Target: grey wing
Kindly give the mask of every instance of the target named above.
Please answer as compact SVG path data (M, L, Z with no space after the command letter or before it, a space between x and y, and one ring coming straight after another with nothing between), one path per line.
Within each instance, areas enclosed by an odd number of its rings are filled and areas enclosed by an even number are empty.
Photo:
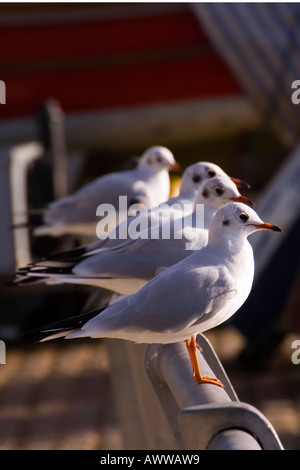
M142 291L138 292L136 299L138 312L145 318L143 327L147 327L152 331L179 331L197 323L198 325L209 318L212 312L217 313L222 307L226 298L235 295L234 291L231 286L220 282L218 270L211 268L209 275L206 269L196 269L186 273L177 269L171 271L167 270L155 278L155 285L152 285L152 295L146 296L142 303ZM174 267L178 268L178 264Z
M50 204L45 215L45 223L77 223L82 222L97 221L96 212L98 205L105 203L112 204L117 210L119 206L119 196L123 195L127 197L128 202L133 201L138 201L149 204L149 196L147 192L147 186L142 182L138 180L136 175L125 172L123 173L114 173L101 177L85 186L73 194Z
M148 284L135 294L123 297L120 302L115 303L100 315L98 324L106 323L110 329L115 328L119 330L123 329L136 332L140 331L163 332L178 332L198 322L205 321L210 312L216 312L221 308L225 299L235 294L230 285L226 285L219 277L219 272L217 268L210 268L209 274L206 268L196 268L186 271L187 259L168 269L151 280Z
M163 270L177 263L193 253L194 252L186 247L191 244L191 237L186 237L183 231L177 231L177 235L180 234L181 238L174 238L174 224L171 224L170 231L170 238L164 238L152 239L150 229L144 231L143 233L146 238L142 238L126 241L117 247L89 256L77 266L73 271L77 276L95 276L100 277L102 276L113 277L150 279ZM206 231L194 229L193 235L196 240L194 242L198 249L202 247L206 238Z
M139 239L127 242L114 249L103 251L97 254L89 256L78 264L72 271L78 276L86 276L122 278L130 278L151 279L163 268L170 267L192 253L186 250L183 240L175 240L173 244L172 241L163 239L153 240L143 240Z

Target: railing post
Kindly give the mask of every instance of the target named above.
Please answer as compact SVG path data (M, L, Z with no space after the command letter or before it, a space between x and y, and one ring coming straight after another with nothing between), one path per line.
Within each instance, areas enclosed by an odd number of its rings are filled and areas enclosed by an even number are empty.
M52 169L53 192L56 200L68 195L68 168L66 144L65 129L65 115L59 103L54 99L50 99L42 105L39 115L39 119L41 138L46 151L50 158Z
M28 198L27 189L29 168L32 163L43 156L44 152L43 146L38 142L34 141L12 147L10 150L10 192L12 211L12 224L15 228L12 232L12 236L14 241L15 253L15 268L28 265L32 260L30 241L30 235L28 226L29 218Z

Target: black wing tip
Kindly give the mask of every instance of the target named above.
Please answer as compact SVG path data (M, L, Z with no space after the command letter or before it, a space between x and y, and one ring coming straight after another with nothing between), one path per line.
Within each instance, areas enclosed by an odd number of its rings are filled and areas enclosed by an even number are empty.
M101 313L106 307L95 310L54 322L54 323L39 327L24 333L22 337L22 341L24 345L33 345L39 343L43 340L47 339L56 334L66 332L66 333L80 328L91 319Z
M58 261L75 262L81 259L81 257L85 255L86 254L88 250L87 246L83 246L81 247L77 247L77 248L48 256L46 260L43 261Z

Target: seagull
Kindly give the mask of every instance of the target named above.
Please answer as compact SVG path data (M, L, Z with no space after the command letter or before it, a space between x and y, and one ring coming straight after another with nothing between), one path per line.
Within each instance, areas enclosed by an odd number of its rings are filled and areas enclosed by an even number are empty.
M97 220L96 211L98 206L105 203L111 204L116 208L119 202L119 196L127 196L128 206L138 202L147 208L168 200L170 192L170 181L168 173L170 169L179 169L179 164L175 160L171 151L164 146L152 146L145 151L138 161L137 169L111 173L100 177L83 187L71 195L53 202L48 205L43 216L43 224L34 230L34 236L50 236L57 237L68 234L72 234L95 237ZM118 214L120 221L127 213L127 209L124 214Z
M201 161L188 166L183 173L181 180L179 195L165 201L162 209L162 204L148 211L142 210L143 217L148 218L155 216L157 212L161 218L162 210L168 214L171 206L179 208L179 211L173 211L172 216L174 218L182 216L182 210L184 206L189 204L193 205L197 194L202 184L207 180L216 176L228 176L219 166L211 162ZM86 245L80 246L72 250L65 251L51 256L51 259L59 261L71 261L75 262L80 260L83 255L88 255L96 253L98 249L111 248L124 243L128 235L128 225L132 222L133 216L132 217L124 219L116 228L114 237L111 236L111 232L104 238L98 239ZM243 180L233 177L229 178L235 183L238 188L250 188L249 184ZM140 205L137 209L143 209L146 207ZM125 237L121 237L121 233L125 233Z
M195 250L201 249L207 242L209 225L216 211L225 205L234 201L238 201L253 206L252 201L240 194L235 183L224 173L203 182L193 205L193 214L180 210L181 217L180 221L178 215L173 219L162 217L159 225L155 218L154 225L150 224L140 238L127 241L117 247L92 251L88 256L84 254L73 264L69 261L57 261L51 260L37 263L32 267L19 270L20 278L15 280L21 282L25 279L25 284L29 283L30 275L34 283L39 278L48 284L67 283L88 285L101 287L122 295L135 293L157 274L188 256ZM204 212L197 212L200 204L204 206ZM169 206L170 212L173 206ZM179 208L184 209L184 205ZM180 212L177 207L176 212Z
M208 243L204 248L195 253L157 275L136 293L120 297L104 309L88 313L86 319L82 315L67 320L61 324L59 322L43 329L43 333L48 336L42 340L53 339L60 336L70 339L86 337L97 338L116 338L141 343L155 343L164 344L180 342L186 342L193 372L193 377L198 384L212 384L224 387L219 379L202 375L199 369L196 340L197 335L217 326L229 319L245 302L251 290L254 274L254 263L253 250L246 237L258 230L282 231L276 226L262 221L255 211L245 204L236 202L227 205L217 211L210 225Z

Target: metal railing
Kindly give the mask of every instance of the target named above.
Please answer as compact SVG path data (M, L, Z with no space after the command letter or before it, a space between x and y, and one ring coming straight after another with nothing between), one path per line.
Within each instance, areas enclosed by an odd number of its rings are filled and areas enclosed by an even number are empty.
M200 369L203 374L215 376L223 382L225 389L209 384L199 385L193 380L190 362L184 342L166 345L137 345L126 341L106 340L112 367L112 381L126 449L167 450L206 450L219 449L242 450L278 450L283 448L275 430L263 414L251 405L239 401L235 391L210 343L203 335L199 335L198 343L203 352L197 352Z

